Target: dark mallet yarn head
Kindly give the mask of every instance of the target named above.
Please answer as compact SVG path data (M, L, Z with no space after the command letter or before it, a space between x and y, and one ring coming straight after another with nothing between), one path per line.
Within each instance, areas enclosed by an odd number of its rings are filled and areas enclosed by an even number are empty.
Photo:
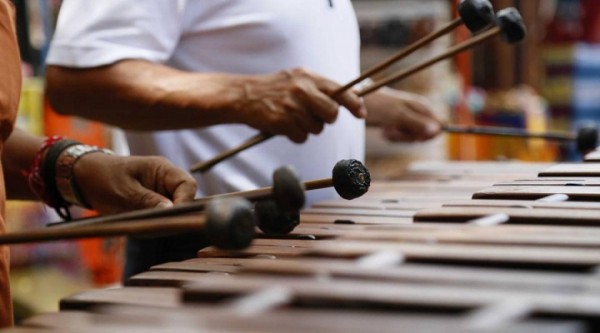
M332 179L334 187L339 195L344 199L351 200L360 197L368 191L370 184L370 174L367 168L359 161L352 159L338 161L335 166L332 173Z
M298 224L299 226L300 216L298 212L292 213L285 213L281 211L275 201L270 199L256 201L255 208L255 214L257 219L257 223L260 230L267 234L287 234L294 230L294 229Z
M255 217L250 202L245 199L237 198L215 199L209 202L205 209L207 225L206 228L206 235L209 241L217 247L223 249L231 249L236 250L245 248L250 245L254 236L254 231L256 224Z
M578 128L576 141L577 149L579 153L584 154L594 150L598 147L598 128L595 123L586 123Z
M466 27L473 33L476 33L494 24L496 19L492 4L487 0L462 0L458 6L458 11L461 18Z
M304 206L305 200L305 189L304 185L300 180L293 168L289 166L278 168L273 174L273 197L281 210L284 212L292 212L299 211Z
M520 42L525 38L526 34L526 28L519 12L516 8L510 7L498 11L497 16L497 23L501 30L502 38L508 43L512 44L516 44Z

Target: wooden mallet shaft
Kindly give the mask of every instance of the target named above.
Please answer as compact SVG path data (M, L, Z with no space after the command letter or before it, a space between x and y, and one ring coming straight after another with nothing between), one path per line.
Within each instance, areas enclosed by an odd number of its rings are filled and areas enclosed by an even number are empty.
M149 220L124 221L109 223L79 226L68 228L50 228L0 234L0 244L4 245L9 244L17 244L35 242L42 242L95 237L103 237L160 234L199 231L203 231L206 227L206 217L200 213L196 215L181 217L173 221L165 221L162 219Z
M251 201L255 201L265 199L272 197L273 192L273 187L270 186L253 190L233 192L225 194L203 197L188 203L183 203L172 207L164 208L152 208L133 211L78 220L55 222L47 225L54 229L66 229L75 226L79 227L112 223L116 223L124 221L172 216L186 213L202 211L211 200L218 199L224 199L240 197ZM322 179L304 182L307 190L313 190L325 188L333 186L333 182L332 178Z
M161 237L167 235L189 232L197 232L212 245L224 249L242 249L248 246L252 241L256 225L256 221L251 205L247 200L240 198L231 198L229 199L214 199L207 204L204 211L198 214L192 214L184 216L173 216L169 218L148 218L144 219L111 221L111 223L98 223L83 225L69 225L60 227L9 233L0 235L0 244L14 244L30 242L52 241L81 238L138 235Z
M486 127L478 126L445 125L442 129L448 133L467 134L481 135L500 136L512 137L531 138L535 138L558 141L572 141L577 139L577 135L575 133L567 132L535 132L514 128L501 127L485 126Z
M359 76L336 90L331 94L334 96L343 92L351 88L355 85L361 82L367 78L376 74L386 69L395 63L405 58L409 55L438 38L442 37L460 26L463 22L462 18L457 18L445 26L437 30L418 40L412 44L386 59L365 71Z
M447 132L451 133L500 136L508 137L535 138L547 140L567 142L568 141L574 142L579 153L585 154L596 149L598 145L598 129L595 123L586 123L578 128L577 132L536 132L528 131L523 129L500 127L484 126L486 127L476 126L445 125L442 129Z
M454 56L488 40L502 33L501 27L494 27L486 31L448 49L444 52L432 58L407 68L380 80L361 90L358 94L360 96L364 96L377 90L382 87L396 82L406 78L439 62Z

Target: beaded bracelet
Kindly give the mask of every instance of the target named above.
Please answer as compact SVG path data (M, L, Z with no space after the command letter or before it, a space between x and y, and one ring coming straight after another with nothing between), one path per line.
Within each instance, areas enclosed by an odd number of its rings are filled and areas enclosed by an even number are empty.
M33 193L37 195L43 202L49 203L53 201L53 198L47 197L45 189L45 185L40 175L39 169L40 165L43 155L46 151L48 149L57 142L64 139L60 136L52 136L46 138L43 143L41 147L36 154L29 170L22 170L22 174L27 180L29 186Z
M90 153L100 152L112 155L112 151L92 146L84 145L77 141L66 139L60 136L53 136L45 139L41 147L37 153L30 169L22 172L26 178L31 189L37 196L49 206L55 209L58 215L65 220L71 220L71 215L68 208L73 204L87 208L91 208L82 195L73 173L73 169L76 162L83 156Z
M67 203L57 190L53 180L47 181L49 175L51 171L47 170L47 160L48 154L52 150L52 155L56 154L57 148L61 151L65 144L78 144L70 140L66 140L61 136L52 136L46 138L36 154L31 166L29 170L23 170L22 173L26 178L30 188L41 200L49 206L55 209L58 215L67 220L71 218L68 208L71 204Z

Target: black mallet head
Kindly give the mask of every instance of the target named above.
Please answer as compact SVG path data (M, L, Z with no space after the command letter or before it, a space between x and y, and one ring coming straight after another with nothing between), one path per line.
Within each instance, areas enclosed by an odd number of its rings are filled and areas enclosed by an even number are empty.
M577 133L576 141L577 151L582 154L585 154L594 150L598 147L598 128L595 123L585 123L578 128Z
M305 205L305 186L300 180L293 168L286 166L277 169L273 174L273 197L279 208L284 212L297 212Z
M499 10L496 16L498 26L500 29L503 40L510 44L516 44L522 41L526 36L526 28L521 16L518 10L514 7L511 7Z
M461 18L466 27L473 33L477 33L494 24L496 20L496 18L492 4L487 0L462 0L458 6L458 11Z
M236 250L245 248L251 244L254 236L254 231L256 224L255 217L250 202L245 199L237 197L238 198L214 199L209 202L205 209L206 219L206 236L209 241L217 247L223 249L232 249Z
M257 201L255 205L255 213L257 220L257 224L260 230L267 234L276 234L281 235L290 233L300 222L300 216L299 212L289 213L283 212L274 201L270 199Z
M333 185L338 194L344 199L351 200L360 197L368 191L370 184L370 174L367 168L360 162L354 159L342 160L335 164L332 174Z

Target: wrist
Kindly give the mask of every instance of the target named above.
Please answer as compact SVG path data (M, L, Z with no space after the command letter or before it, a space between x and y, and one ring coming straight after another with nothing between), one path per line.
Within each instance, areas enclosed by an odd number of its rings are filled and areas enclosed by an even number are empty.
M253 98L254 87L256 87L260 78L259 76L249 75L223 74L198 74L198 82L200 82L203 88L195 90L193 98L195 109L199 110L202 114L203 126L223 124L243 124L251 126L256 122L256 118L252 111L253 107L256 102ZM264 102L261 98L260 102Z
M56 167L54 177L56 184L56 188L64 200L69 203L75 205L90 209L91 207L83 195L78 183L75 171L76 166L84 156L96 153L108 154L113 155L112 151L94 146L92 146L81 144L77 144L68 147L61 152L56 161Z
M53 136L45 139L35 156L29 169L21 172L26 178L32 192L40 199L49 206L55 209L59 216L65 219L70 219L70 214L68 210L70 203L66 202L58 191L54 177L55 171L55 164L56 158L60 155L61 151L70 146L79 144L77 141L69 140L59 136Z
M70 220L71 216L68 208L73 204L85 207L89 207L82 196L74 175L74 167L81 158L86 155L94 152L111 153L110 151L96 147L84 145L76 141L57 136L46 138L37 153L29 169L21 171L26 178L32 192L45 203L54 209L60 217L66 220Z

